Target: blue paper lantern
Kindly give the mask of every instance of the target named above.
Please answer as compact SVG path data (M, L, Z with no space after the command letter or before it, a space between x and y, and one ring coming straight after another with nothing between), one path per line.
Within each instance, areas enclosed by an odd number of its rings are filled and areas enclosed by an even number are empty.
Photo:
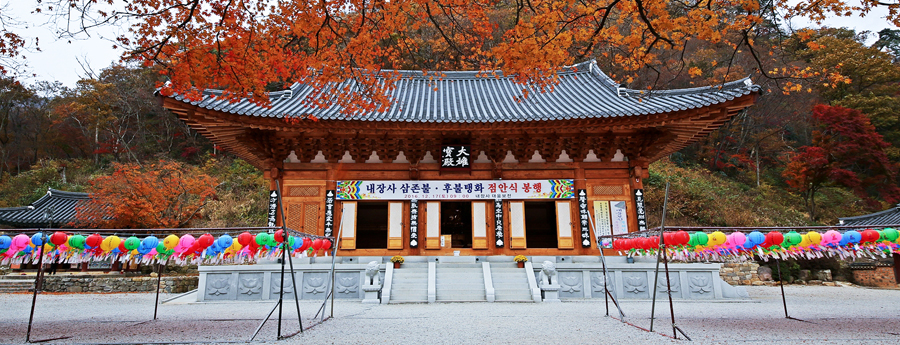
M43 237L42 233L38 232L31 237L31 242L36 246L41 246L43 243Z

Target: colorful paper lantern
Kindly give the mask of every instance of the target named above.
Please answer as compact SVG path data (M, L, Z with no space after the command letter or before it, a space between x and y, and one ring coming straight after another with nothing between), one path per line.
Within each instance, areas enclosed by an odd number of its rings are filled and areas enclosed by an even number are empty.
M93 248L98 248L101 244L103 240L102 236L98 234L92 234L85 239L85 245L90 247Z
M168 250L174 249L179 243L179 237L173 234L165 237L163 241L164 247Z
M120 249L124 248L123 252L127 251L131 251L137 249L140 245L140 241L137 237L133 236L131 236L126 239Z
M712 246L714 246L724 244L727 239L725 234L719 231L716 231L708 235L708 241L707 245Z
M66 243L68 239L68 235L62 232L56 232L52 234L50 238L50 242L57 246L58 246L62 245Z

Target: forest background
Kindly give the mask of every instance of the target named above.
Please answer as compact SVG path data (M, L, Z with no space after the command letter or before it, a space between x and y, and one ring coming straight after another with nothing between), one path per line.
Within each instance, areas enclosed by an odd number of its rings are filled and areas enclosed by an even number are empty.
M347 61L344 66L422 69L485 69L493 67L527 76L522 80L551 88L553 78L536 78L552 67L595 58L603 70L631 88L650 90L714 85L748 75L763 88L756 105L738 115L705 139L650 165L646 199L651 226L659 223L665 184L670 183L667 226L787 226L835 224L838 218L882 210L900 202L898 163L900 159L900 31L887 29L877 32L878 40L867 44L868 33L839 28L791 30L780 23L783 17L763 11L772 2L733 2L707 12L705 20L727 24L727 15L752 21L752 25L738 29L721 27L717 31L686 38L666 33L660 23L648 18L639 31L627 23L592 14L605 34L638 33L637 45L627 35L601 43L586 38L581 46L545 47L566 35L578 36L579 30L563 25L542 40L496 35L486 38L491 42L474 40L478 23L456 23L452 6L428 12L423 21L432 27L396 35L373 43L392 63L379 62L377 53L363 66L341 54L351 42L335 50L334 61ZM0 78L0 207L24 206L45 194L48 188L96 193L106 205L119 205L115 224L92 224L121 227L186 227L263 226L268 186L259 170L213 145L160 106L156 91L166 81L191 85L218 85L230 89L244 79L202 79L221 76L214 71L194 80L177 73L176 53L160 48L177 34L144 31L144 36L125 38L122 43L133 43L122 63L86 75L73 88L47 81L26 87L7 63ZM235 89L234 93L260 97L260 91L278 90L290 81L307 80L276 74L255 75L263 88ZM524 2L509 2L507 7L481 16L516 29ZM0 47L0 56L10 62L25 44L4 27ZM383 100L376 93L338 101L349 107L378 108ZM536 43L552 66L542 66L526 54L501 55ZM193 61L203 67L222 68L230 55L212 52L213 60ZM634 15L644 17L649 1L632 1ZM297 39L291 54L302 53L307 41ZM681 8L665 6L660 10L678 18ZM210 0L212 17L228 18ZM332 29L339 39L362 34ZM195 44L208 51L218 38ZM351 17L360 13L345 9L339 12ZM154 24L141 23L136 28L152 28ZM97 24L116 25L101 18ZM341 19L330 19L339 29ZM531 19L541 10L532 8Z

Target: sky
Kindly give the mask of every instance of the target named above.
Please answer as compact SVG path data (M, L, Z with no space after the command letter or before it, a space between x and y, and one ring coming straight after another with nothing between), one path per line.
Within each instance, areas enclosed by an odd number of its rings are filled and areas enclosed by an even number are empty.
M103 31L95 31L91 37L80 37L80 39L58 39L53 27L45 24L48 20L47 16L29 13L35 8L35 2L30 0L7 1L3 11L19 19L28 28L17 28L16 31L31 41L35 38L39 39L40 52L33 49L24 52L28 66L20 79L27 84L33 84L39 81L58 81L65 86L74 87L79 79L86 76L83 65L97 72L117 61L122 53L122 49L114 49L112 40L117 33L108 28ZM835 27L848 27L860 31L866 30L873 33L868 43L872 43L878 36L873 34L890 26L883 18L887 11L880 9L869 14L866 18L850 17L831 18L823 25ZM795 28L816 26L812 23L795 20L790 24Z

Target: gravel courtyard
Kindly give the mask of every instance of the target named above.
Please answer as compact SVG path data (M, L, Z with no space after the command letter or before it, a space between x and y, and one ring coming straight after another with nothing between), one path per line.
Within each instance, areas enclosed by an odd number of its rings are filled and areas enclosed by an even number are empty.
M603 301L592 300L557 303L478 303L371 305L353 301L337 301L334 306L334 318L317 325L313 317L322 302L302 301L300 306L305 327L313 326L304 333L282 341L276 341L276 325L273 321L265 325L255 342L286 344L455 344L477 343L508 344L687 343L672 338L667 300L658 301L654 330L663 334L650 333L636 327L649 328L651 303L647 301L623 301L622 306L630 325L606 316ZM733 343L900 344L900 291L853 287L787 286L786 291L790 316L804 321L785 319L778 287L747 287L753 300L744 302L709 302L675 301L674 306L678 326L698 344ZM245 343L275 302L242 302L159 305L159 320L152 321L154 294L42 294L38 297L32 341L64 337L47 343ZM0 299L0 343L24 343L32 294L1 294ZM285 303L283 335L299 330L294 303ZM610 315L618 315L611 303Z

